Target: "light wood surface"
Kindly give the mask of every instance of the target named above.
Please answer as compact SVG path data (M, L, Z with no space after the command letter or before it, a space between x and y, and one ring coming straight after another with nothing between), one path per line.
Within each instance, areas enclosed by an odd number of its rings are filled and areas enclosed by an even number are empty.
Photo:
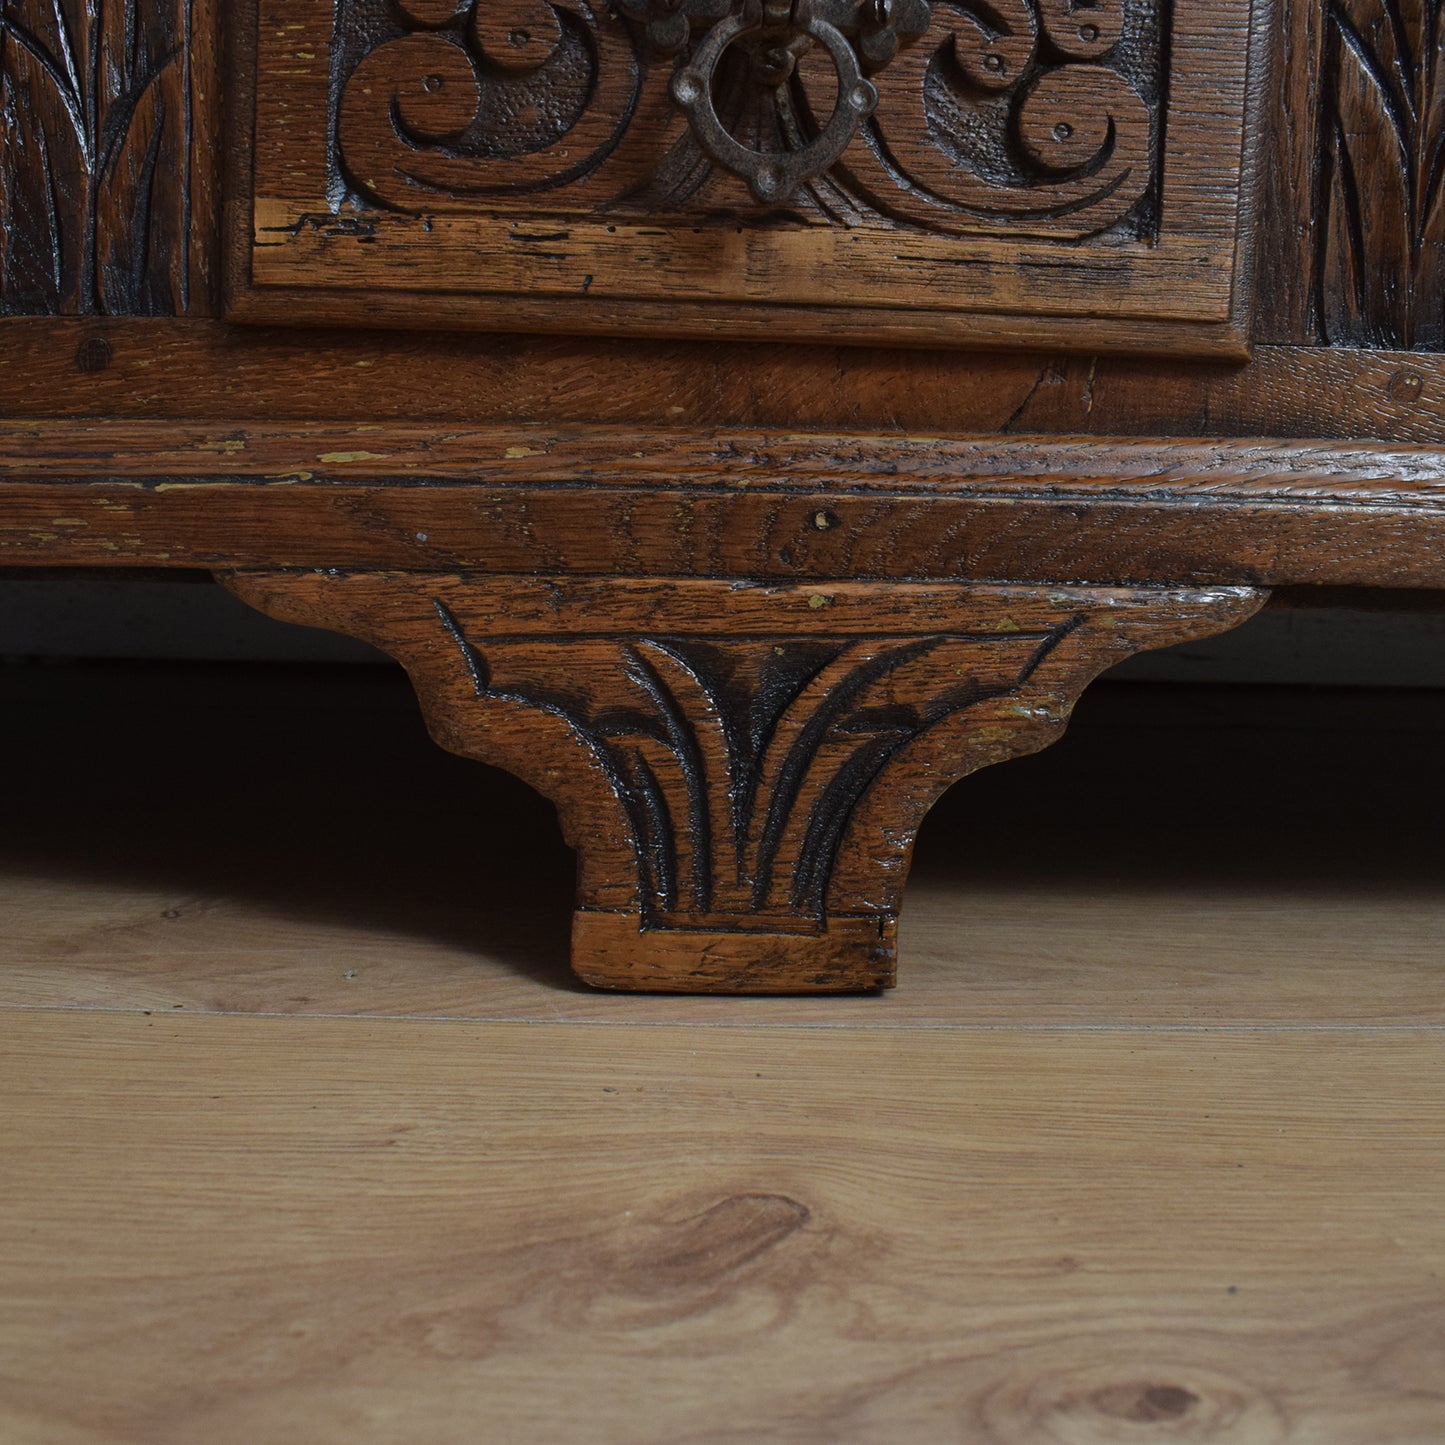
M1445 992L1438 697L1098 686L1051 752L978 775L947 798L925 832L902 926L914 968L893 995L846 999L608 997L567 982L570 864L545 807L506 777L430 750L403 689L386 669L0 668L9 822L0 850L0 1439L8 1445L762 1441L1435 1445L1445 1437Z
M657 1026L21 1014L11 1017L5 1061L7 1186L6 1433L11 1440L181 1442L946 1440L1427 1442L1445 1433L1439 1096L1417 1084L1439 1069L1439 1037L1104 1034Z

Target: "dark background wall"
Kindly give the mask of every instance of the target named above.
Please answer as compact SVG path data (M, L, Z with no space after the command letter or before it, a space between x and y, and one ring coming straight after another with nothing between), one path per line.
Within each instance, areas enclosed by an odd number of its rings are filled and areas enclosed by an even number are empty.
M274 622L251 611L203 575L171 574L138 578L52 577L0 579L0 658L63 657L345 662L382 661L381 655L352 639ZM1349 686L1445 687L1445 612L1412 607L1413 594L1400 593L1382 609L1272 607L1230 635L1132 659L1116 670L1115 676L1204 682L1279 683Z

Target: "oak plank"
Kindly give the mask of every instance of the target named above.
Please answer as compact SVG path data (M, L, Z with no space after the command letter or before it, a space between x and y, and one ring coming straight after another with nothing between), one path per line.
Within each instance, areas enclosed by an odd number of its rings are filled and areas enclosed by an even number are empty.
M1396 884L1372 875L1354 891L1336 885L1262 892L1259 885L1142 887L1119 875L1112 888L1069 886L1052 868L1027 879L964 880L925 855L906 899L900 929L905 986L883 998L775 1000L606 995L569 986L565 979L572 870L564 856L532 883L501 873L472 895L472 904L425 913L430 897L370 909L358 883L335 878L308 899L299 886L283 898L254 881L195 888L185 881L88 881L58 860L23 872L7 859L0 895L9 933L0 974L1 1009L23 1006L87 1010L541 1021L686 1021L826 1028L866 1021L899 1029L1098 1028L1445 1030L1439 939L1445 935L1445 901L1416 882Z
M1071 435L990 436L807 431L773 428L684 428L625 425L546 426L526 424L459 426L440 432L431 424L219 422L17 419L0 425L0 482L37 485L46 481L125 484L174 492L190 485L291 483L509 486L556 485L773 492L813 496L832 491L979 497L1218 501L1437 502L1445 498L1445 452L1438 439L1426 445L1243 438L1106 437Z
M316 685L289 671L79 668L1 673L6 752L28 759L8 794L0 962L0 1436L19 1445L156 1445L558 1438L581 1441L1060 1442L1171 1438L1293 1445L1417 1445L1445 1434L1441 1111L1445 1040L1437 945L1445 921L1430 811L1440 768L1431 699L1252 693L1253 735L1235 693L1175 692L1099 687L1058 749L970 781L935 817L903 924L914 932L908 988L878 999L622 998L571 990L562 982L569 868L544 810L507 779L430 750L383 669ZM1227 825L1241 795L1278 816L1268 857L1229 848ZM1185 827L1162 839L1139 828L1168 773ZM1355 763L1315 790L1343 735L1355 740ZM1087 850L1048 819L1092 818ZM195 828L199 800L221 828Z
M1151 584L1444 586L1439 539L1445 465L1439 446L1153 439L876 437L730 429L459 427L438 438L428 427L374 423L287 426L56 421L15 423L0 444L0 562L16 565L321 568L762 579L967 578L982 582L1077 580L1109 585Z
M794 345L786 348L723 342L634 342L576 338L231 327L205 321L10 319L1 320L0 415L7 417L103 417L132 419L434 421L450 426L487 422L804 428L918 433L981 432L1157 436L1338 437L1436 443L1445 427L1445 358L1431 353L1259 345L1247 366L1021 352L945 353Z
M757 582L905 578L1048 586L1056 578L1101 586L1292 586L1445 588L1444 509L1429 491L1338 500L1308 495L1295 499L1218 498L1204 505L1186 489L1145 497L922 494L713 487L689 491L659 487L511 487L485 493L470 485L302 485L279 479L270 483L6 483L0 518L0 565L18 567L353 570L540 575L573 584L590 576L733 578Z

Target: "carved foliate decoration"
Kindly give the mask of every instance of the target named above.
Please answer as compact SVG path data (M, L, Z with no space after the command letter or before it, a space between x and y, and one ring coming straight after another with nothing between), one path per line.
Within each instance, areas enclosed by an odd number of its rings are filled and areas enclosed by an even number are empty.
M190 309L192 280L193 0L4 0L0 20L0 313L169 314Z
M678 58L659 55L660 27L643 23L640 0L618 9L588 0L442 0L338 0L332 192L400 211L529 204L622 217L702 216L727 208L748 225L759 220L740 185L705 154L668 91L689 52L670 37ZM876 74L877 106L836 166L792 195L791 208L801 217L850 225L892 220L946 234L1005 230L1074 237L1113 232L1136 239L1151 236L1158 216L1159 136L1168 40L1164 11L1148 0L938 0L925 24ZM720 57L710 97L724 128L752 150L784 158L818 139L833 112L839 71L824 45L807 42L778 84L740 44Z
M991 639L941 635L902 638L688 637L471 640L446 603L436 599L437 616L465 660L478 702L507 703L563 721L586 746L615 788L637 859L637 909L647 927L695 926L698 916L775 915L822 922L840 847L860 800L901 752L946 719L1017 690L1080 619L1067 618L1044 630Z
M1445 349L1445 0L1331 0L1327 3L1322 115L1323 187L1327 221L1321 231L1319 310L1326 338L1333 343L1397 348Z

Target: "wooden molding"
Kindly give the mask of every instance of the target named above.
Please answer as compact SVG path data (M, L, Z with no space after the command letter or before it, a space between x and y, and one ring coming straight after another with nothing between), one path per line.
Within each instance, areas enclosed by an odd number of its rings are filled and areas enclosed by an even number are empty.
M882 578L1130 585L1445 586L1445 451L1438 446L1058 437L953 438L619 427L436 427L381 424L220 425L107 421L18 423L0 429L0 565L386 569L588 576L737 577L776 581Z
M433 423L145 421L109 419L0 421L0 483L116 479L146 486L240 482L325 487L380 484L548 487L566 484L609 490L640 486L699 493L718 488L738 493L761 489L812 497L822 489L864 495L1057 497L1349 503L1445 503L1445 442L1419 444L1242 437L1138 437L1075 435L945 435L733 427L497 423L440 427Z
M451 751L506 768L553 800L580 862L573 967L594 986L672 991L846 991L893 984L897 911L918 825L946 786L979 767L1037 749L1058 736L1082 687L1131 652L1222 632L1251 616L1265 595L1249 590L976 587L962 584L842 583L824 589L729 580L621 580L409 574L253 572L222 577L234 594L273 617L357 636L397 657L412 678L434 739Z
M401 332L243 328L205 320L7 318L0 325L8 365L0 370L0 418L110 418L119 423L167 419L208 425L347 421L386 426L434 422L437 434L490 426L625 426L695 432L726 428L896 436L1038 436L1319 439L1439 445L1445 436L1445 355L1300 346L1256 346L1249 365L1006 352L936 352L681 341L625 342L597 337L477 336L428 330Z

